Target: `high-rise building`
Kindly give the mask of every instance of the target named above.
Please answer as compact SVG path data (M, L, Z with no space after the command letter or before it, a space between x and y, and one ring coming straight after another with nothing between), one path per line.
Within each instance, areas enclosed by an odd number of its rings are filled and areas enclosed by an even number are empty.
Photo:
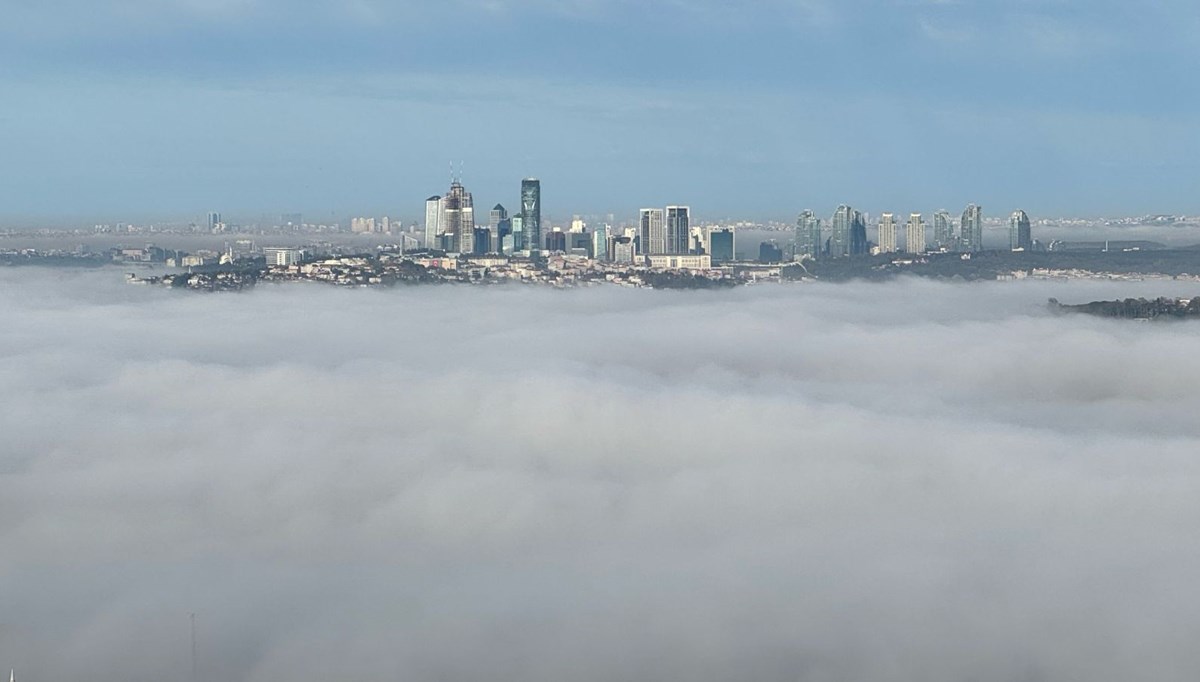
M632 238L624 236L614 238L613 245L614 261L620 263L629 264L633 264L639 256L638 246L636 241Z
M840 205L836 210L831 220L832 233L829 246L829 256L838 257L849 255L850 249L851 230L855 212L849 205Z
M736 245L734 228L719 228L711 229L708 235L709 253L712 263L723 263L735 261L735 249Z
M689 250L690 230L690 208L686 206L667 206L666 211L666 253L673 254L687 254Z
M760 243L759 256L759 262L764 263L780 263L783 259L783 250L779 246L775 240L768 240Z
M933 226L934 246L940 249L953 250L956 242L954 234L953 222L952 217L949 212L943 209L936 212L933 217Z
M351 232L355 234L363 234L374 233L376 230L376 220L372 217L355 217L351 219Z
M207 225L209 232L219 232L222 223L221 214L218 212L209 212L207 215Z
M545 250L552 252L565 252L567 249L567 243L566 234L559 229L555 229L546 234Z
M1033 244L1031 228L1031 222L1025 211L1021 210L1017 210L1010 217L1010 248L1013 250L1018 250L1033 251Z
M521 215L516 215L510 218L511 228L511 233L514 251L520 251L524 249L524 243L525 235L523 225L523 219Z
M438 237L443 231L441 228L442 198L439 196L431 196L426 200L425 227L424 236L426 249L434 249L438 247Z
M804 256L809 256L815 258L820 256L824 246L822 238L821 221L812 210L805 210L799 214L795 228L794 249L794 255L796 259L800 259Z
M667 254L667 241L665 229L663 209L653 208L645 208L640 210L640 228L639 232L640 244L640 253L650 255Z
M869 242L866 235L866 217L861 213L855 210L851 226L850 255L865 255L869 253Z
M908 222L906 232L906 237L905 252L912 254L923 254L926 250L926 229L924 220L920 213L911 213Z
M982 208L974 204L970 204L963 212L960 223L960 251L971 253L982 251Z
M540 180L533 178L525 178L521 184L521 210L522 226L524 233L522 241L524 249L528 249L535 254L541 251L543 245L541 233L542 208Z
M602 261L606 261L610 260L608 252L609 232L608 225L603 225L596 228L591 236L592 240L592 257L597 260Z
M877 241L878 249L880 253L893 253L897 251L896 229L896 225L893 213L886 212L881 215L878 226Z
M481 226L474 228L473 248L472 253L476 255L483 255L493 252L492 243L492 231L487 227Z
M489 213L489 228L494 231L497 231L501 222L508 219L508 213L504 206L500 204L496 204Z
M453 235L454 250L464 254L472 254L474 250L474 222L473 199L471 193L467 192L459 180L454 180L448 193L443 197L441 220L444 234Z

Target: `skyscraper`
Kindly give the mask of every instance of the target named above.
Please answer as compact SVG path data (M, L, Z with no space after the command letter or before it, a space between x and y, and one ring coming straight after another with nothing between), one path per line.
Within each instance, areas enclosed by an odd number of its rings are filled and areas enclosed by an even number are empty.
M220 226L222 223L221 214L217 212L209 212L207 215L207 225L209 232L216 232L220 231Z
M811 209L801 212L797 220L794 238L794 256L798 259L805 255L815 258L820 255L823 248L821 221Z
M533 178L527 178L522 181L521 188L521 209L522 227L524 231L523 248L537 254L543 248L541 232L541 211L542 205L540 180Z
M666 253L673 254L687 254L689 250L690 228L690 208L686 206L667 206L666 211Z
M885 212L881 216L878 228L877 242L880 253L893 253L897 250L896 233L896 226L894 216L891 212Z
M960 223L960 249L965 252L972 253L982 251L982 208L974 204L970 204L963 212Z
M639 237L640 245L639 252L648 255L657 255L667 253L667 243L664 220L664 209L652 208L645 208L640 210L640 222Z
M498 229L500 223L508 218L508 213L504 206L500 204L496 204L489 213L489 228L494 231Z
M471 193L467 192L459 180L454 180L450 189L443 199L441 219L444 233L452 235L455 250L464 254L470 254L474 252L474 222L473 199Z
M952 250L955 245L955 241L952 217L949 212L943 209L936 212L933 217L933 223L934 245L940 249Z
M1010 217L1010 249L1017 250L1033 251L1033 243L1031 229L1031 222L1027 214L1022 210L1017 210Z
M708 236L709 252L712 263L723 263L735 260L735 232L734 227L711 229Z
M545 245L545 249L551 252L565 252L567 249L567 241L566 234L559 229L555 229L546 234Z
M434 249L438 247L438 236L442 231L441 227L442 199L440 196L431 196L426 201L425 224L424 229L425 247L428 249Z
M850 251L851 229L855 211L847 205L840 205L836 210L831 220L832 233L829 248L829 256L838 257L849 255Z
M924 220L920 213L911 213L908 222L906 232L906 237L905 252L912 254L923 254L926 250L926 229Z
M608 253L609 229L608 225L601 225L594 230L592 234L592 257L599 261L608 261L609 257Z
M866 237L866 223L865 218L861 212L854 210L851 215L850 224L849 255L864 255L869 253L868 241Z
M513 248L514 252L520 251L524 249L524 243L525 235L522 216L519 214L510 218L511 226L511 233Z

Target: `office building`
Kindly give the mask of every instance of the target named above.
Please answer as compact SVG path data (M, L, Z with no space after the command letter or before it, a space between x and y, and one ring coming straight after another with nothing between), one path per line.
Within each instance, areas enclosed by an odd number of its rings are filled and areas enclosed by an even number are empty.
M471 253L475 255L484 255L492 252L492 231L487 227L480 226L474 229L473 249Z
M510 218L511 228L511 234L513 241L514 251L521 251L525 248L524 245L525 234L523 226L523 218L519 215L515 215Z
M959 246L961 251L969 253L979 252L983 250L982 243L983 239L982 226L982 208L974 204L969 204L962 214L960 224Z
M534 178L527 178L522 181L521 188L521 223L523 231L522 248L529 250L535 255L539 253L542 248L542 206L540 181Z
M1010 235L1010 250L1016 250L1033 251L1033 243L1031 229L1031 222L1026 212L1022 210L1017 210L1010 217L1009 227Z
M906 236L905 251L910 254L923 254L926 250L926 229L924 220L920 213L911 213L908 222L906 232Z
M545 250L552 252L566 252L567 248L567 243L566 234L558 229L556 229L546 234L545 245Z
M301 261L302 253L299 249L288 247L264 247L262 251L267 266L272 266L285 267L295 265Z
M498 230L500 224L508 219L508 213L504 206L500 204L496 204L489 213L489 228L494 231Z
M881 215L877 230L877 245L879 253L893 253L897 251L896 228L894 213L886 212Z
M219 212L209 212L207 215L207 226L209 232L217 232L222 231L222 227L223 223Z
M603 225L595 230L591 235L592 241L592 257L597 260L602 261L606 261L610 260L609 249L609 230L608 225Z
M783 250L779 246L775 240L768 240L760 243L759 254L759 262L768 264L781 263L783 259Z
M438 248L438 237L443 231L441 227L442 201L442 197L438 196L431 196L426 201L424 236L425 248L432 249Z
M665 232L667 254L685 254L689 253L690 229L690 208L686 206L668 206L665 213L666 227Z
M708 240L708 245L709 254L713 263L727 263L736 260L736 245L734 228L716 228L709 231Z
M667 244L663 209L653 208L645 208L640 210L640 228L639 232L640 252L649 255L666 254Z

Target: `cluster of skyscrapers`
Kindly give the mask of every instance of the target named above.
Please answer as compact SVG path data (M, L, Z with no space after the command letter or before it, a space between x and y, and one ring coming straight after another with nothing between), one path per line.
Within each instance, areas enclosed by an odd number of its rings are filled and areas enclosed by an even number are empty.
M521 180L519 212L512 214L500 203L491 208L486 226L476 225L472 194L464 188L460 177L453 177L447 194L427 198L424 231L425 248L472 255L556 252L581 253L602 260L633 262L641 257L672 256L708 256L713 263L735 261L735 234L733 228L693 228L690 207L682 205L640 209L637 227L623 229L619 235L607 223L589 233L581 220L573 220L570 231L543 230L541 184L535 177ZM955 222L949 211L939 210L932 215L932 235L922 214L912 212L903 226L903 244L899 241L901 227L894 213L883 213L878 219L875 242L868 241L867 215L846 204L838 206L826 227L811 209L800 213L794 229L793 255L797 258L845 257L903 252L920 255L930 250L969 253L983 251L983 213L980 206L970 203ZM1034 247L1030 220L1024 211L1015 211L1010 218L1010 249L1031 251Z
M558 228L544 229L540 180L528 178L521 182L519 212L512 214L500 203L490 209L487 226L476 226L472 194L464 188L460 178L454 177L446 195L428 197L425 205L424 244L426 248L462 254L480 255L492 253L537 255L542 252L582 253L600 260L633 263L643 257L678 256L710 256L713 263L735 260L735 233L731 228L699 229L693 226L690 207L681 205L640 209L638 226L617 231L607 224L588 231L582 220L575 219L566 233Z
M877 226L877 238L873 247L867 240L865 215L847 205L840 205L830 220L830 230L825 230L820 219L810 209L801 213L796 221L794 244L796 257L835 257L865 255L871 253L894 253L901 251L898 236L899 227L895 214L889 212L881 214ZM966 253L983 251L983 215L981 206L970 203L962 213L956 226L951 213L942 209L933 215L932 241L928 239L927 225L922 214L912 213L905 224L903 252L915 254L924 253L930 249ZM1024 211L1015 211L1010 218L1010 249L1015 250L1034 250L1030 220Z

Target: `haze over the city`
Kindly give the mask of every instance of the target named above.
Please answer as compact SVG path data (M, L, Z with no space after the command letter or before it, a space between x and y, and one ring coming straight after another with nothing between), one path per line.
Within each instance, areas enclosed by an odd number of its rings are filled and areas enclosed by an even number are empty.
M876 2L812 0L729 3L706 0L603 1L469 0L434 2L227 0L52 1L0 3L0 149L0 222L195 216L214 209L233 215L299 211L311 216L383 213L416 216L423 196L446 189L449 162L463 162L465 181L484 202L513 202L515 178L536 174L546 182L546 213L630 212L643 205L687 202L704 216L782 217L806 207L826 213L841 202L903 212L978 203L1001 215L1020 206L1034 215L1123 215L1200 212L1196 197L1198 16L1193 2L880 0Z

